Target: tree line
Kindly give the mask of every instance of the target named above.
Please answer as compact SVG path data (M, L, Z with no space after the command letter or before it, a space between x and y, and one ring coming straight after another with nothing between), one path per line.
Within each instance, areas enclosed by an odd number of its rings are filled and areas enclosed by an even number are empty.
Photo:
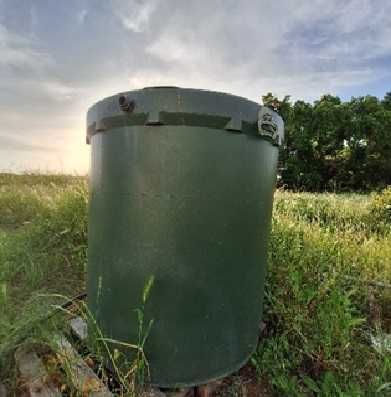
M292 103L288 95L280 100L271 93L262 97L264 105L272 108L281 114L285 122L285 141L280 154L280 174L279 185L288 189L312 191L366 191L374 189L380 189L391 184L391 92L387 92L383 99L372 96L354 97L349 101L343 102L338 96L324 95L312 104L301 100Z

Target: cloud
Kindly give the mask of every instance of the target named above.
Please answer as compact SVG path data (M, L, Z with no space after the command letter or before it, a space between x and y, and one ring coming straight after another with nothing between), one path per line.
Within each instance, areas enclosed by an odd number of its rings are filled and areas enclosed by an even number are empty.
M45 152L51 150L53 150L53 148L33 143L27 141L27 142L16 139L9 137L0 136L0 151L25 151L29 152L33 151L35 152L39 151L43 151Z
M83 9L78 12L77 11L76 17L76 21L77 19L78 24L84 24L88 13L87 9Z
M0 24L0 77L0 86L2 91L17 92L20 87L24 93L31 93L35 95L41 93L53 100L62 100L71 99L77 90L62 82L57 78L52 75L52 70L56 68L55 62L51 55L46 51L44 51L34 39L11 32L4 26ZM23 101L26 97L26 95L20 95L18 100Z
M35 71L40 71L51 64L50 56L49 56L35 47L33 41L25 37L9 31L5 26L0 24L0 67L15 68L26 68Z
M386 1L354 0L342 2L332 1L325 2L317 0L301 6L297 11L298 18L296 22L285 35L286 43L283 47L288 57L295 59L300 58L302 66L313 69L323 68L328 66L335 69L356 70L362 68L368 68L372 66L371 62L382 56L390 56L391 46L391 3ZM318 12L319 8L323 12Z
M72 169L76 163L83 173L88 167L87 148L83 145L85 130L85 115L88 107L103 97L127 90L156 85L172 85L226 91L259 101L261 94L271 91L281 96L289 94L295 99L312 100L327 92L338 94L359 87L363 91L381 79L391 82L391 1L349 0L342 2L334 0L281 0L277 2L222 0L201 0L194 2L179 0L112 0L105 2L90 0L70 0L66 2L39 2L27 0L21 6L13 0L0 0L0 117L2 121L0 136L40 146L53 145L53 153L49 154L39 151L41 158L56 167L60 156L62 165ZM36 161L38 152L32 146L30 152L21 149L22 156L16 156L17 151L13 149L13 158L23 159L29 156ZM0 168L11 160L4 150L0 159Z
M133 0L129 1L117 0L111 0L112 8L115 14L119 19L125 28L133 32L138 33L143 32L148 26L151 15L156 9L158 4L158 0L152 0L148 1L144 0Z

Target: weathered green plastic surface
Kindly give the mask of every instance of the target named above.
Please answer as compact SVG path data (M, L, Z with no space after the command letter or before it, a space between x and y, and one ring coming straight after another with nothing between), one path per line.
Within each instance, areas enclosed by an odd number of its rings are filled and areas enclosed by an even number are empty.
M229 374L243 365L256 347L261 316L267 249L278 153L278 148L257 134L258 104L239 97L207 91L173 88L149 88L124 94L136 104L131 114L121 111L118 104L118 95L106 99L93 106L88 113L88 133L92 148L90 188L88 283L88 304L106 337L132 343L137 342L138 324L135 309L141 306L144 285L152 275L156 278L145 307L145 321L154 320L145 348L153 384L166 387L187 386L204 383Z

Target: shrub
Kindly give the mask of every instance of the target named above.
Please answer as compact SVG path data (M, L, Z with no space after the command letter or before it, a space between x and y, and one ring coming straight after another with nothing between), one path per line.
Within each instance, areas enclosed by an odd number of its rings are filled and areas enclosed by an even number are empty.
M391 186L389 186L380 193L374 194L369 207L370 216L369 221L373 226L378 227L378 226L383 227L391 227Z

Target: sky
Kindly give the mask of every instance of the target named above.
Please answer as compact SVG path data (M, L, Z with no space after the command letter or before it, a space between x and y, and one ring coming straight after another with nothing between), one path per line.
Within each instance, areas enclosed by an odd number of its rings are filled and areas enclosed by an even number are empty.
M391 89L391 0L280 0L275 2L259 0L65 0L0 0L0 171L14 172L31 171L84 174L88 172L90 147L85 144L85 118L88 108L98 100L110 95L147 86L169 85L217 90L247 97L259 102L262 95L270 91L280 96L291 95L292 99L311 101L328 92L346 98L369 94L381 97Z

